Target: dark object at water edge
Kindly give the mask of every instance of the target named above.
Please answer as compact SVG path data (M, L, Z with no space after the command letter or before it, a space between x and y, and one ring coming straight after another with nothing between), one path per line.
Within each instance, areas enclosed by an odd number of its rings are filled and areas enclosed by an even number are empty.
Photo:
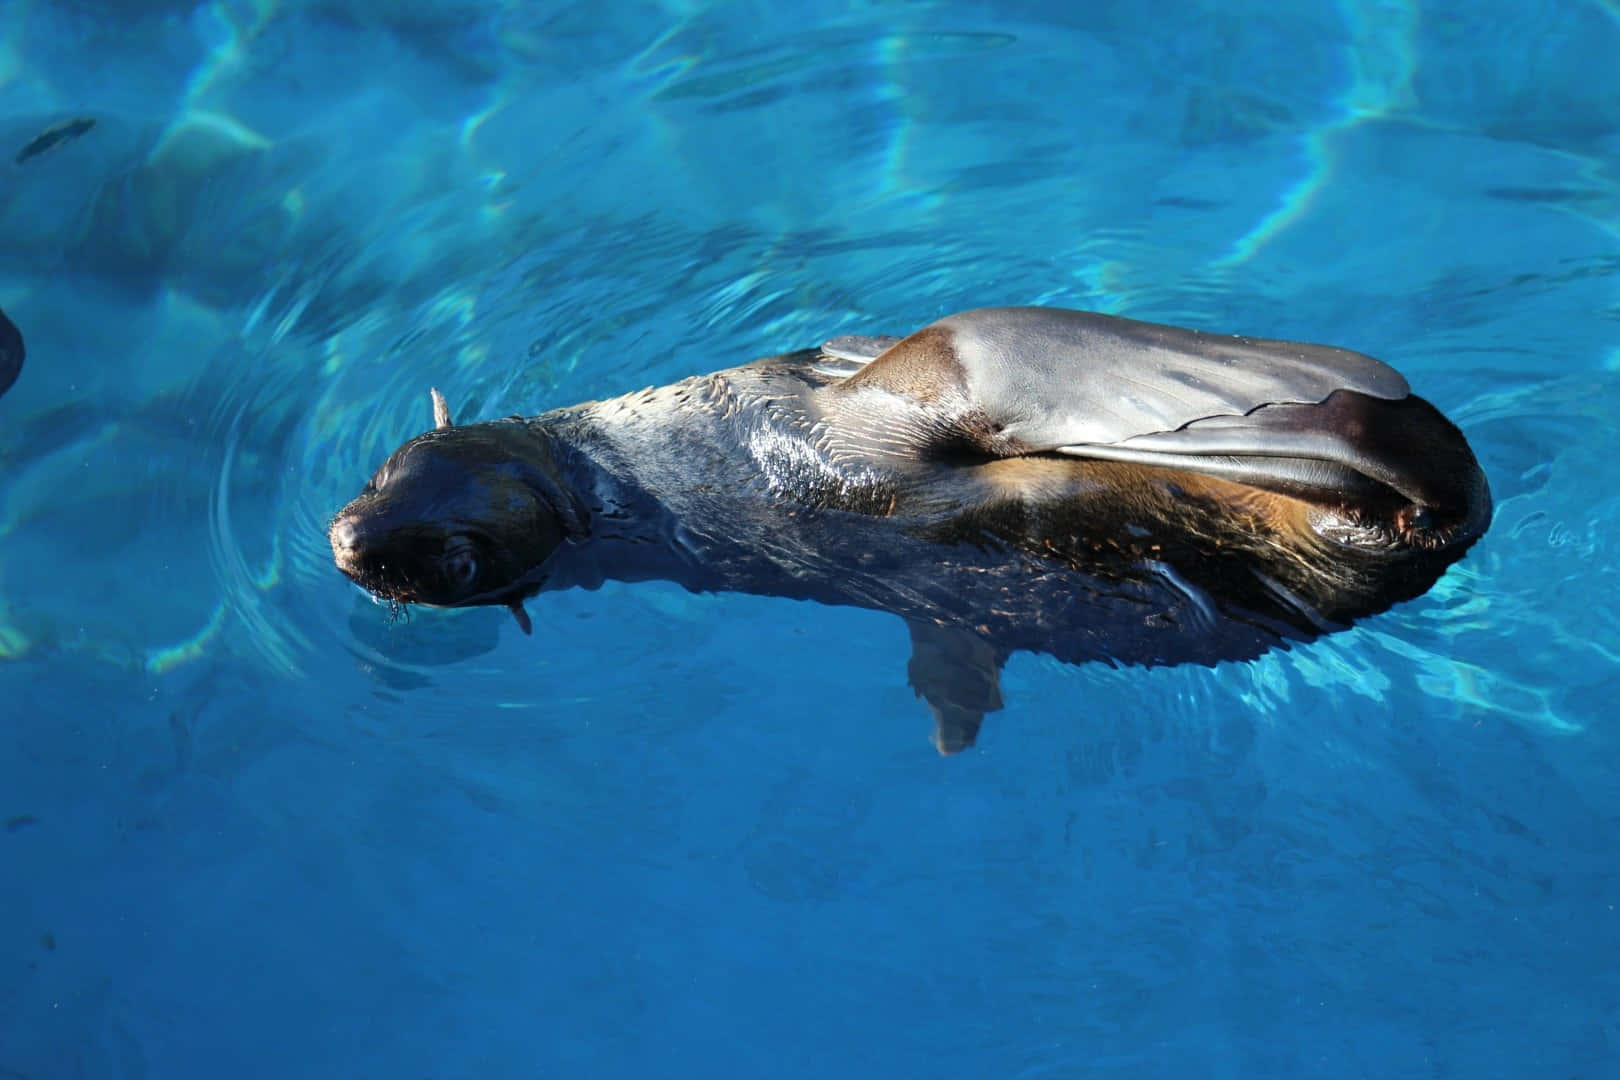
M16 381L23 366L25 355L25 347L21 333L5 314L3 310L0 310L0 396L4 395Z

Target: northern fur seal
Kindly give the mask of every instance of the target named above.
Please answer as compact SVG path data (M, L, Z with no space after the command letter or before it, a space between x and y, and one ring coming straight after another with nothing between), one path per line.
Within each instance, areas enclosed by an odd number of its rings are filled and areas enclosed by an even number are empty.
M949 753L971 745L985 712L1000 708L999 671L1010 652L1031 649L1064 659L1152 665L1250 658L1288 639L1310 639L1424 592L1486 530L1491 506L1487 482L1461 433L1387 364L1345 349L1210 334L1084 312L998 307L949 316L904 338L849 337L655 389L539 414L455 427L443 396L433 390L435 428L397 449L329 528L336 566L381 600L442 606L505 604L529 633L523 600L537 592L618 580L670 579L694 591L732 590L888 610L906 618L914 641L909 680L936 714L935 745Z

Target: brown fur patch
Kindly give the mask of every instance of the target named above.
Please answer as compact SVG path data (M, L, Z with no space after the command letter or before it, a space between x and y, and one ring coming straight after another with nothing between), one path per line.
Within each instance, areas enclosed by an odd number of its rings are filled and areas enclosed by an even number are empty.
M867 386L913 397L920 402L933 403L962 387L963 375L955 350L953 336L949 330L931 325L907 337L840 384L840 389L853 391Z

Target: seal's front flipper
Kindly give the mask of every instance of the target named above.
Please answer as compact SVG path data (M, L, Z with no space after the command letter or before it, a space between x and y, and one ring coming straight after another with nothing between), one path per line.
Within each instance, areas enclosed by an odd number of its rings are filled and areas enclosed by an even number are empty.
M906 399L925 408L931 423L915 427L915 435L956 452L970 449L991 458L1049 452L1061 447L1111 444L1140 436L1169 432L1211 417L1244 416L1261 407L1281 403L1317 404L1339 389L1393 402L1409 396L1408 384L1397 371L1364 354L1326 346L1212 334L1086 312L1044 308L988 308L948 316L901 340L837 385L837 396L868 411L881 405L883 394Z
M25 354L23 338L15 325L0 310L0 395L4 394L15 382L23 365Z
M514 599L508 603L508 609L514 617L521 631L526 635L532 635L532 622L524 607L521 599Z
M970 631L928 623L908 620L914 650L908 665L909 680L918 697L927 701L935 715L934 745L943 754L953 754L973 745L985 713L1003 708L998 675L1007 655Z

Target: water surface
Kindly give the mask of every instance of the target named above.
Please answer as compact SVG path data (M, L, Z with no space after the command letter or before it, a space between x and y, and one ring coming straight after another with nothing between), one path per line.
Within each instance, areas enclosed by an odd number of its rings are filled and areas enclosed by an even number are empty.
M1620 1069L1620 743L1611 717L1620 674L1620 164L1620 12L1612 3L1340 4L814 4L128 3L10 0L0 25L0 303L29 335L29 364L0 411L0 1077L619 1076L1601 1077ZM323 526L395 444L428 426L430 384L470 420L612 395L852 332L902 333L950 311L1004 302L1058 304L1219 330L1344 344L1388 359L1466 430L1498 499L1493 531L1428 596L1326 641L1215 670L1071 668L1021 654L976 751L941 761L905 679L905 628L880 614L644 585L539 598L529 639L501 611L423 612L393 625L331 569ZM95 127L23 162L11 160L45 129L84 115Z

